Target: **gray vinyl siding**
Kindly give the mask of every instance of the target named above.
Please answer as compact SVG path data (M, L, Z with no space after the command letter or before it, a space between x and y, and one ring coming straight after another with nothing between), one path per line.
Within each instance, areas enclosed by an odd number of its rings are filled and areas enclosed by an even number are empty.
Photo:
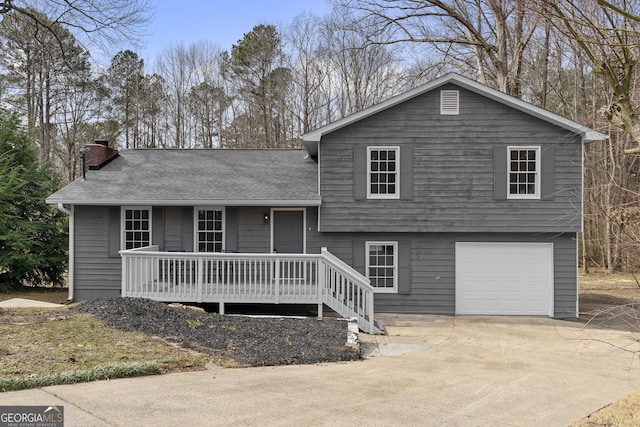
M365 255L356 248L364 248L364 241L397 241L399 245L400 284L397 294L378 293L375 297L375 312L420 313L451 315L455 314L455 243L479 241L494 242L552 242L554 246L554 306L555 318L574 318L577 310L577 250L575 233L349 233L317 232L318 209L310 206L306 211L306 229L307 253L320 253L321 247L327 247L330 252L362 273L364 262L356 259ZM110 248L119 235L119 222L113 222L118 218L112 213L120 208L75 206L76 239L75 244L75 286L74 299L79 300L99 297L120 295L121 259L119 255L110 256ZM238 251L246 253L267 253L270 248L270 224L264 224L263 216L269 209L261 207L240 207L234 208L238 218L227 222L227 229L237 227ZM152 242L156 244L164 244L166 250L181 250L185 234L193 236L184 230L185 215L192 217L190 208L176 207L155 208L154 213L163 208L163 234L154 229L154 236L164 235L164 242Z
M183 211L183 207L164 207L164 245L165 251L171 252L183 250L182 219Z
M264 214L271 214L271 208L267 207L240 207L234 208L237 212L237 217L234 221L238 228L237 233L238 251L242 253L269 253L271 246L271 224L264 224ZM306 215L306 253L317 254L324 245L322 237L317 231L317 207L299 207L305 209Z
M121 258L119 254L120 244L121 208L117 206L75 206L75 266L74 299L83 300L99 297L119 296L121 292ZM264 223L263 214L270 212L269 208L259 207L228 208L230 215L226 224L226 245L231 246L228 250L249 253L268 253L270 248L270 225ZM152 244L159 245L161 250L169 252L189 252L193 250L193 207L152 207L153 237Z
M269 253L270 249L270 224L264 224L264 214L270 212L269 207L240 207L238 210L238 248L239 252L250 253Z
M349 235L344 233L321 233L322 244L332 253L357 270L364 274L364 268L355 259L360 254L354 254L354 242L371 240L409 242L410 264L409 280L410 288L408 292L388 293L376 293L374 300L375 312L415 313L449 315L455 315L455 242L551 242L554 246L554 316L558 318L576 318L577 309L576 305L577 297L576 235L572 233L561 234L489 233L365 233Z
M427 93L322 137L319 147L322 204L320 209L321 231L332 232L480 232L578 232L581 226L581 164L582 148L580 138L560 128L464 89L460 89L460 114L456 116L440 116L439 111L440 89ZM356 158L363 147L376 145L400 146L401 150L400 175L408 167L413 173L410 193L402 188L409 181L401 176L401 198L397 200L367 200L361 196L362 186L357 177L362 170L362 161ZM506 175L497 182L494 164L494 150L503 150L506 164L506 147L517 146L540 146L545 162L540 166L544 174L541 187L546 194L542 200L506 200ZM451 84L441 89L458 89ZM504 197L499 197L498 190L504 193Z
M110 256L110 247L114 246L113 236L119 236L119 208L115 208L118 213L117 233L114 233L114 218L112 218L112 207L104 206L75 206L74 211L75 240L74 251L74 300L81 300L91 299L96 297L119 296L121 292L121 257L117 254Z

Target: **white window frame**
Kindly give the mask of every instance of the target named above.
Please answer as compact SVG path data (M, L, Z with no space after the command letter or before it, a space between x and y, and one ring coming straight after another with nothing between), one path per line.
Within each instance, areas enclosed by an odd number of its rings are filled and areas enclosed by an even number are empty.
M367 199L399 199L400 197L400 146L367 146ZM371 151L395 151L395 163L396 167L395 174L395 192L386 194L372 193L371 190L371 177L372 173L379 173L379 171L373 172L371 166Z
M459 90L440 90L440 115L459 115Z
M540 199L541 185L541 146L507 146L507 174L506 178L507 194L507 199ZM510 178L511 170L511 153L514 151L524 151L526 150L530 151L532 150L536 152L535 169L536 167L534 184L535 188L535 192L532 194L512 194L510 191L511 182ZM523 172L527 174L531 172Z
M370 275L370 267L372 267L370 263L370 250L372 246L393 246L393 263L392 267L394 272L393 279L393 287L377 287L372 284L373 287L376 293L398 293L398 241L367 241L365 244L365 276L371 280Z
M199 236L199 219L198 215L200 211L221 211L221 227L222 239L221 252L224 252L226 248L225 236L226 222L225 208L218 206L195 206L194 209L194 252L201 252L199 249L199 245L200 241ZM217 230L213 230L214 234Z
M125 226L126 226L126 211L130 210L133 211L141 211L145 210L148 211L148 220L149 226L148 230L149 236L148 245L153 245L153 233L152 226L153 228L152 207L150 206L121 206L121 240L121 250L127 250L126 245L127 244L126 235L127 231L135 232L135 230L127 230ZM127 249L129 250L137 248L136 247L132 248Z

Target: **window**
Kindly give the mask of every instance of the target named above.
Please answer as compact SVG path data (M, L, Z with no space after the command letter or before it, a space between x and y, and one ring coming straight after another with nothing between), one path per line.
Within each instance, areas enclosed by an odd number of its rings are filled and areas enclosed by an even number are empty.
M148 246L151 244L151 210L148 208L125 208L123 214L123 246L125 250Z
M196 228L196 247L198 252L223 252L223 209L197 209Z
M540 197L540 147L508 147L508 153L507 157L508 165L508 198L517 199L536 199Z
M397 242L366 242L366 272L372 286L380 292L397 292L397 260L398 246Z
M440 92L441 96L441 109L440 111L441 115L459 115L459 90L443 90Z
M367 176L368 198L377 199L395 199L399 198L399 147L367 147L368 157L367 165L368 171Z

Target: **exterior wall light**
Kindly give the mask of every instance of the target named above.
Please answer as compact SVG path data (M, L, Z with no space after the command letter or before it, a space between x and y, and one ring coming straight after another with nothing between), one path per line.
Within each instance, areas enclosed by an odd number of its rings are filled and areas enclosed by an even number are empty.
M264 213L263 216L263 220L265 224L268 224L270 220L269 213Z

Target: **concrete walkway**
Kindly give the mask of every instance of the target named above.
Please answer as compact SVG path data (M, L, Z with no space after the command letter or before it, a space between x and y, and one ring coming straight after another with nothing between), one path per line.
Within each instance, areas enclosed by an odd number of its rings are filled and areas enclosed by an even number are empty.
M618 398L640 387L640 369L631 351L640 351L635 335L627 332L583 330L575 323L541 319L378 315L390 335L360 337L370 359L359 362L318 365L238 369L211 368L207 371L49 387L18 392L0 393L0 405L64 405L65 426L145 426L280 425L383 426L404 425L439 426L567 426Z
M44 307L61 307L63 304L59 304L27 299L21 298L12 298L4 301L0 301L0 308L21 308Z

